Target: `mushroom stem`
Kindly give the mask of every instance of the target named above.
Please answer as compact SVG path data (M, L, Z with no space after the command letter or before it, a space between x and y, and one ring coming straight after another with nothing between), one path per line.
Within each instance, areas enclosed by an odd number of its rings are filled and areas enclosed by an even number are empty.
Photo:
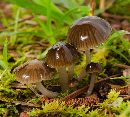
M79 74L77 79L80 81L81 80L87 75L85 68L91 61L90 53L90 49L89 49L85 51L86 57L86 63L85 67L83 67Z
M68 67L68 75L70 81L73 77L74 71L74 65L72 63L72 65Z
M41 92L43 96L51 98L55 97L59 94L57 92L53 92L47 89L43 86L41 82L37 82L36 84L36 88Z
M86 57L86 66L91 62L90 51L90 49L89 49L85 51Z
M36 94L35 95L38 97L41 97L40 93L39 95L38 92L31 86L29 87L32 92Z
M94 84L96 80L96 73L92 73L91 76L90 84L87 92L87 95L90 95L92 93L94 86Z
M59 70L60 81L60 85L63 92L64 91L68 90L68 75L66 71L66 68L65 67L61 67L57 70Z

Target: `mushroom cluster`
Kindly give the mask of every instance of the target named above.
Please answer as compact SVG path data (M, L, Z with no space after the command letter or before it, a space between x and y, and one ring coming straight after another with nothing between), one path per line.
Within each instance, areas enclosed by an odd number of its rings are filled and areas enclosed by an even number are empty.
M97 63L93 63L91 62L90 53L90 49L91 49L106 41L111 33L111 27L108 22L101 18L96 16L87 16L79 19L73 23L73 24L68 31L67 38L67 43L62 42L58 42L54 45L52 47L48 52L45 59L45 62L43 61L36 60L36 59L26 63L16 68L15 68L14 72L16 73L16 80L24 84L28 84L35 83L37 88L42 94L44 96L52 98L52 97L56 97L58 94L57 92L53 92L48 90L42 85L41 81L44 80L48 80L51 78L52 74L55 70L59 73L60 80L59 80L62 91L67 91L69 87L69 81L73 78L74 72L74 67L76 63L77 63L79 59L79 55L80 51L81 51L85 52L86 56L86 64L83 68L79 74L78 79L79 80L81 80L85 75L90 74L91 79L89 88L87 93L89 96L92 92L97 73L101 72L101 66Z

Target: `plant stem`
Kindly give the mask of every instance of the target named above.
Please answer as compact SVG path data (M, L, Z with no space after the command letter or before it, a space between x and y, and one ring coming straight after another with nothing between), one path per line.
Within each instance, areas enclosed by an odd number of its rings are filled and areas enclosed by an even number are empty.
M57 92L53 92L47 89L43 86L41 82L37 82L36 84L36 88L43 94L43 96L51 98L55 97L59 94Z
M93 16L94 14L95 4L95 0L90 0L91 11L90 12L90 16Z
M94 86L94 84L96 80L96 73L92 73L91 76L90 84L87 92L87 95L90 95L92 93Z
M38 97L41 97L40 93L39 95L38 92L31 86L29 86L30 90L34 93L36 93L34 94Z
M65 67L61 67L57 70L59 70L60 81L60 85L63 92L64 91L68 90L68 75L66 71L66 68Z
M82 69L79 74L77 79L80 81L81 80L87 75L85 68L91 61L90 53L90 49L89 49L85 51L86 59L86 64Z
M104 11L105 7L105 0L100 0L99 7L100 10L103 11Z

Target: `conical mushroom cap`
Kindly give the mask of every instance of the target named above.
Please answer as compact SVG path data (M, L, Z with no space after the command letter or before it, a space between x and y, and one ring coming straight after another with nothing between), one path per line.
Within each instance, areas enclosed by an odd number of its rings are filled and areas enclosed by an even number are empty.
M70 50L69 50L67 46L65 46L65 44L61 42L57 42L48 52L46 56L46 61L49 66L53 68L66 67L72 65L73 61L73 57Z
M108 38L111 33L111 27L109 23L103 19L96 16L87 16L85 17L84 17L74 22L74 23L70 28L68 32L68 37L67 35L68 42L75 46L77 48L82 51L85 51L86 49L90 49L95 47L102 43Z
M86 73L98 73L102 71L102 69L101 65L97 63L92 62L86 66Z
M35 60L31 60L31 61L24 64L16 68L15 68L14 72L16 73L16 80L24 84L29 84L33 83L40 82L43 80L49 80L52 72L51 68L48 67L48 65L47 67L43 61L40 61L36 59Z

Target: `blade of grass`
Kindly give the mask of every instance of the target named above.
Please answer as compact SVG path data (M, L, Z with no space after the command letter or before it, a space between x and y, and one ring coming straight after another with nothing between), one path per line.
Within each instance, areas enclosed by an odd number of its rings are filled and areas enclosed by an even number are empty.
M7 68L8 66L8 43L7 38L5 42L4 42L3 55L3 60Z
M122 57L123 58L129 63L130 63L130 62L126 56L119 51L113 47L112 47L108 46L110 47L106 47L111 50Z
M15 21L14 28L14 33L17 33L13 36L11 36L10 42L13 46L16 42L17 34L18 27L18 23L20 14L20 9L19 7L16 13Z
M32 10L33 13L40 14L46 16L47 16L47 10L48 6L44 7L46 6L43 6L39 5L32 1L24 0L9 0L11 3L15 4L24 8ZM52 18L53 18L58 21L60 22L60 19L58 18L62 17L63 13L61 12L57 12L55 9L52 14Z

